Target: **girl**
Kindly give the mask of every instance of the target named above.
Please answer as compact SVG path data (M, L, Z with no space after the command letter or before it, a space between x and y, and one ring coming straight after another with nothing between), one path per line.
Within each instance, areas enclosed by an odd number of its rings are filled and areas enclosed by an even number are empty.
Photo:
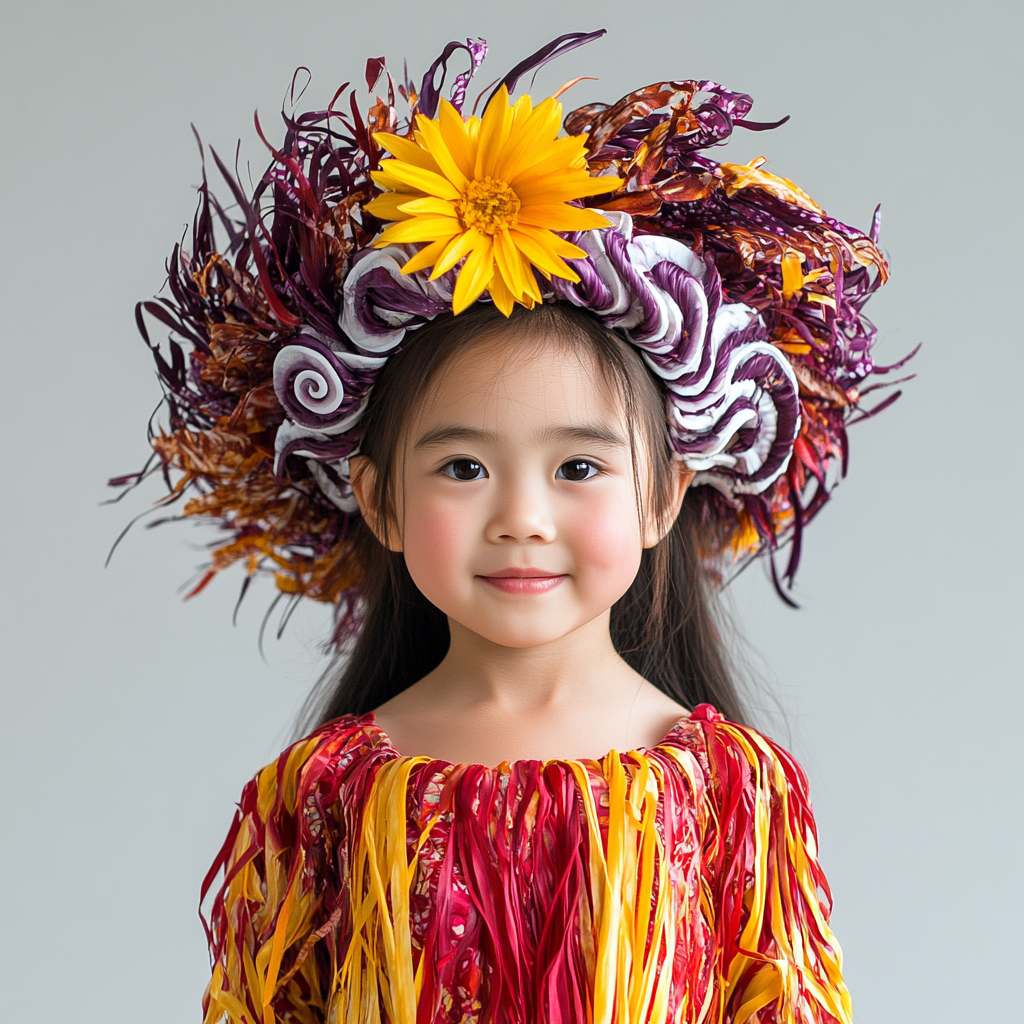
M312 729L246 786L230 833L203 886L204 899L223 870L209 916L213 974L205 999L206 1022L501 1022L850 1021L804 776L791 757L744 722L714 613L714 592L754 554L766 555L780 591L796 569L803 526L824 502L847 457L845 426L857 409L875 335L859 308L887 272L874 240L831 219L793 184L750 165L718 164L700 152L749 122L750 99L707 82L655 83L611 105L581 107L562 121L558 99L510 101L519 77L596 34L562 36L517 66L482 102L481 117L465 113L467 89L486 52L483 43L449 44L417 88L408 79L396 88L413 113L399 122L394 84L380 60L367 62L367 86L386 85L365 120L357 105L286 118L287 138L251 198L215 156L244 216L233 221L204 186L190 252L173 254L169 300L145 308L174 329L169 360L153 348L168 391L171 428L152 439L163 468L178 473L169 501L194 488L183 514L217 517L231 533L193 593L232 561L246 560L246 583L269 562L282 595L334 602L339 668L311 698ZM471 64L442 100L447 62L461 49ZM782 580L773 559L784 540L793 542ZM213 241L216 219L229 235L223 252Z

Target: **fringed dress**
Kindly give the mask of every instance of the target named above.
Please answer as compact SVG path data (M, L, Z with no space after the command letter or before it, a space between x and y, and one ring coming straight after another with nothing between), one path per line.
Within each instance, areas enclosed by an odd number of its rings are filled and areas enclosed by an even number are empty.
M370 715L340 717L291 747L246 786L228 837L203 886L204 899L223 870L209 915L213 973L205 998L206 1023L455 1024L770 1024L849 1024L851 1014L839 947L829 927L830 892L819 866L806 780L795 760L771 741L701 705L658 745L596 760L521 760L490 768L400 755Z

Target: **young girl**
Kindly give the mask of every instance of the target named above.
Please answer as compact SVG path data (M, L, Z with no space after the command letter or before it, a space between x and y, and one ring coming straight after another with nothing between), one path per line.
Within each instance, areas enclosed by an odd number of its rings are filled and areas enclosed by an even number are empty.
M486 52L483 43L449 44L417 88L408 80L396 87L412 114L399 121L394 84L380 60L367 62L367 86L386 86L365 119L356 102L286 119L287 138L250 198L215 154L243 216L234 221L203 187L190 253L174 251L167 300L144 307L174 329L169 360L153 347L167 390L171 429L152 438L163 469L178 474L169 501L194 489L184 515L216 517L230 533L193 593L228 564L244 559L247 583L268 563L284 596L334 602L339 669L313 697L311 731L252 779L202 892L213 889L206 1022L600 1022L847 1022L852 1018L803 773L787 754L745 722L714 614L715 591L754 554L768 558L779 592L796 569L803 528L846 467L846 425L858 409L875 333L859 309L887 271L871 235L838 224L792 183L750 165L718 164L701 152L743 126L752 101L709 82L661 82L563 120L558 99L510 101L519 77L596 34L562 36L520 64L472 109L465 93ZM441 99L448 62L461 49L471 64ZM792 552L780 579L775 552L788 539ZM228 234L225 249L214 243L215 220Z

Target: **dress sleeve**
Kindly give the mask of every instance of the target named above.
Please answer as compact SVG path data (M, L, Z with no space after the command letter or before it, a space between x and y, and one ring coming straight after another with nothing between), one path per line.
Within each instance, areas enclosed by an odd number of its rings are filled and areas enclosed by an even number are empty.
M719 951L718 984L723 1024L852 1024L850 996L842 978L842 952L829 926L831 894L817 859L817 837L804 772L790 755L756 731L730 723L706 705L694 711L693 720L703 728L711 779L709 824L704 852L704 870Z
M204 881L201 898L203 903L222 869L223 882L213 898L207 930L213 973L204 997L204 1024L274 1024L282 1019L305 1024L320 1024L324 1019L324 993L316 956L310 955L317 940L327 934L335 922L316 928L323 915L323 900L315 893L312 848L300 805L301 775L316 760L317 736L294 744L246 785L226 841Z

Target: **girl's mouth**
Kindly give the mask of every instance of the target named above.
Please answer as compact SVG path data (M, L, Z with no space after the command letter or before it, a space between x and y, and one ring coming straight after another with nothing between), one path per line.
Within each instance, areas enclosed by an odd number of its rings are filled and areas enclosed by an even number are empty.
M552 590L567 578L567 574L553 574L545 570L526 567L528 568L509 568L490 575L482 575L478 577L493 587L507 593L538 594Z

